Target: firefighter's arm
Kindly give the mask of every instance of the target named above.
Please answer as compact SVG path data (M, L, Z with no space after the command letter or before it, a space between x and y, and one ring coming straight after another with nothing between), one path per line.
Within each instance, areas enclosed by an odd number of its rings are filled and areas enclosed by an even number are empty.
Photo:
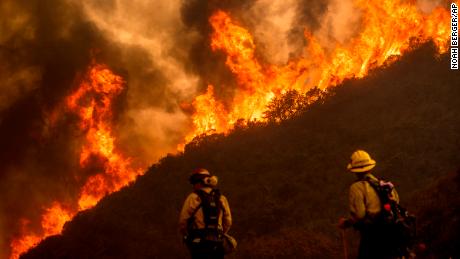
M340 218L338 223L338 227L344 229L348 228L355 225L355 224L360 222L365 216L366 211L365 209L364 196L363 192L357 182L350 187L349 194L349 202L351 218Z
M229 206L228 201L225 196L221 196L221 199L223 210L222 225L224 233L227 233L229 230L232 224L232 220L231 211Z
M187 224L188 220L192 215L200 203L198 195L195 194L195 193L191 193L186 199L181 210L179 220L179 231L182 235L186 235L188 231L187 230Z
M356 223L361 221L365 218L366 214L366 210L364 196L364 192L361 187L359 183L354 183L350 188L349 199L351 218L351 223L355 224Z

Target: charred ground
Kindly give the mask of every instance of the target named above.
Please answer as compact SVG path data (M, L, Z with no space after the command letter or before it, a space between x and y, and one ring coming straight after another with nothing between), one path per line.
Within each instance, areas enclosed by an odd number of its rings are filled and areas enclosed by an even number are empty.
M339 258L342 250L340 236L335 225L339 217L347 214L347 190L354 177L345 170L350 154L357 148L368 150L377 161L376 175L393 181L397 186L403 205L418 215L419 240L428 246L423 255L438 257L459 255L458 213L460 209L458 171L460 164L460 74L450 71L447 56L435 57L432 44L426 44L389 66L372 72L364 79L347 81L335 89L331 96L294 118L278 124L252 124L248 127L239 127L228 136L214 135L197 139L187 146L183 154L167 156L149 169L147 173L130 186L105 198L93 209L78 214L65 228L62 236L50 237L21 258L185 258L187 253L177 232L177 217L183 201L190 190L187 180L189 172L196 167L206 167L220 178L220 188L228 198L233 212L234 224L231 233L239 240L239 251L232 257L239 258L275 257L280 258ZM351 230L348 235L351 252L357 237Z

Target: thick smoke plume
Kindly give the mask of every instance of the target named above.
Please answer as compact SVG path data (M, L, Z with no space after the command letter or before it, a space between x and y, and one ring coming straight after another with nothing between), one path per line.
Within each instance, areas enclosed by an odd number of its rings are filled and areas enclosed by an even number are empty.
M73 204L82 185L93 172L80 172L78 162L82 134L78 129L74 118L63 111L63 100L78 86L79 80L92 61L106 64L126 80L126 90L117 102L116 119L113 126L119 141L119 149L133 158L133 163L146 167L165 153L174 151L187 127L187 119L179 108L179 103L194 96L197 77L184 71L183 65L188 42L193 35L181 30L180 2L153 4L149 1L85 1L7 1L0 3L0 54L2 61L0 68L0 141L2 148L0 156L0 245L0 258L6 258L9 253L9 245L12 239L21 233L21 219L27 220L29 228L39 230L40 217L44 209L54 201ZM180 42L184 43L183 47L174 47ZM157 15L151 15L153 9Z
M30 227L38 230L43 209L55 201L73 204L81 187L92 172L79 172L78 158L83 135L76 125L75 119L64 111L62 101L77 87L82 75L92 62L105 64L126 80L125 91L116 101L113 126L117 139L117 148L133 160L136 165L146 167L168 152L174 152L191 127L190 112L186 107L198 95L204 92L208 84L214 84L217 98L230 101L236 87L235 78L225 64L225 55L212 51L209 45L212 30L208 19L216 10L225 10L248 29L255 38L257 58L271 64L285 64L288 60L303 55L305 43L304 30L312 31L322 41L344 42L354 34L359 26L359 14L354 14L352 1L302 0L250 0L221 1L217 0L163 0L159 1L139 0L31 0L27 1L3 0L0 5L0 148L0 258L8 257L10 241L21 232L21 219L27 219ZM427 0L419 0L420 8L427 12L438 4Z

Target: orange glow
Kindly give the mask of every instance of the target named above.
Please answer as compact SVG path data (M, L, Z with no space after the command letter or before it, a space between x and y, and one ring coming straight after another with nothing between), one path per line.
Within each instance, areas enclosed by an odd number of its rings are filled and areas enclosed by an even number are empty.
M96 160L101 171L88 178L82 187L77 201L78 209L64 207L61 203L55 202L46 210L42 216L40 231L31 231L27 220L22 220L22 236L12 241L11 245L12 251L10 258L15 259L47 237L53 235L60 234L64 225L68 221L79 211L91 208L106 195L118 190L133 181L144 170L132 168L130 159L125 157L116 150L116 142L111 129L112 119L113 100L123 91L124 82L122 78L116 75L106 66L97 64L92 64L77 90L65 99L65 106L67 111L76 115L79 119L79 128L84 134L84 139L81 149L79 160L82 171Z
M112 73L106 66L100 65L94 65L89 71L88 80L82 83L77 91L67 98L67 106L71 111L80 117L80 126L82 131L86 132L86 141L82 148L80 156L80 165L83 169L90 163L93 156L103 161L104 171L89 177L82 189L78 203L80 210L91 208L102 198L106 195L118 190L132 181L143 171L139 169L133 170L130 165L131 161L115 150L115 139L112 133L111 127L112 119L112 102L115 97L120 94L123 89L124 82L122 78Z
M443 8L434 9L432 13L427 15L418 10L413 1L386 0L380 1L354 0L356 12L361 14L361 23L355 36L344 43L332 42L331 46L322 46L315 34L305 29L305 36L307 43L303 56L291 60L285 65L280 66L269 64L262 64L255 56L256 47L250 32L231 19L230 15L223 11L216 11L209 20L213 30L211 37L211 48L216 51L222 51L227 55L226 64L237 80L238 87L232 100L224 106L222 101L216 98L212 89L194 99L193 105L195 112L193 116L194 130L187 136L186 141L190 141L193 137L211 132L224 133L228 132L239 119L264 121L263 113L272 98L293 89L303 93L317 86L324 91L339 84L348 78L360 78L366 76L370 69L392 62L409 50L414 46L413 42L422 43L432 40L437 46L439 53L444 53L448 50L449 28L449 12Z
M194 127L184 140L188 142L198 135L213 133L227 133L239 119L264 121L263 115L270 100L292 89L304 93L317 86L324 91L341 83L347 78L361 78L367 75L371 69L393 62L396 58L411 50L414 41L420 43L432 40L437 46L439 53L445 53L448 49L447 43L450 35L449 12L443 8L434 9L431 14L424 14L417 9L415 1L387 0L376 1L354 0L356 10L361 16L361 23L353 37L342 43L331 42L325 47L316 33L305 29L304 35L307 44L302 55L283 65L265 64L256 57L256 46L250 32L231 18L229 14L223 11L217 11L208 19L214 31L211 36L211 47L213 51L220 51L226 54L226 65L236 78L237 86L232 99L224 102L219 98L215 86L208 86L206 92L196 97L192 102L193 112L192 119ZM21 236L11 242L12 251L10 258L16 259L23 253L48 236L61 233L64 224L79 211L91 208L106 195L116 191L133 181L144 170L132 167L132 161L119 151L113 129L113 101L123 90L125 81L121 77L115 74L105 65L91 64L77 89L64 100L65 111L77 116L82 137L81 149L78 159L81 170L86 170L96 163L97 172L88 177L82 186L75 203L71 205L55 202L45 209L38 230L32 227L29 221L22 220ZM52 121L56 121L59 113L53 113Z
M11 242L11 247L12 249L10 257L11 259L15 259L19 258L20 255L39 243L42 239L39 235L32 233L28 234L25 234L19 238L15 239ZM21 233L25 233L29 232L28 229L28 225L31 223L25 219L21 220Z
M42 216L41 223L43 234L40 235L35 233L31 233L23 236L20 238L13 240L12 245L12 252L10 258L19 258L20 255L25 252L32 247L38 244L44 237L59 234L61 231L65 223L71 219L73 213L69 210L62 207L58 202L54 202L50 208L47 208ZM28 226L30 222L26 220L22 220L21 225L22 229L20 230L24 233L28 232Z
M223 105L215 100L214 89L212 85L209 85L206 94L199 96L193 101L192 105L195 111L192 117L195 126L196 125L206 133L210 133L217 128L221 129L228 126L227 121L226 115L226 111ZM187 142L192 140L196 136L191 135L186 137Z

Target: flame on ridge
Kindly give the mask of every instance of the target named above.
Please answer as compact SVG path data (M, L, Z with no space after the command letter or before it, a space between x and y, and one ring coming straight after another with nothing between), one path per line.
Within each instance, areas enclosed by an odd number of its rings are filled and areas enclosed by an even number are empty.
M415 43L419 44L432 40L437 47L439 53L444 53L448 50L449 28L449 11L441 7L436 8L429 14L423 14L416 6L414 1L388 0L378 1L354 0L354 5L363 17L359 33L347 42L342 44L336 42L332 49L321 45L318 39L312 32L305 30L305 36L308 43L304 50L304 56L289 61L286 65L280 66L269 64L261 64L255 55L256 46L249 31L234 21L227 12L217 11L210 17L209 21L213 29L211 37L211 48L215 51L222 51L227 55L226 64L235 77L238 85L230 105L224 106L223 102L217 99L212 86L208 86L206 93L196 97L192 104L195 110L192 116L194 127L193 131L186 137L186 143L199 135L216 132L221 133L227 133L239 119L264 121L263 113L272 98L293 89L303 93L316 86L324 91L339 84L348 78L361 78L367 75L370 69L378 67L395 60L393 57L399 57L412 48Z
M78 90L67 98L66 103L69 110L79 116L81 130L86 133L86 140L82 148L80 156L80 164L81 168L85 168L92 162L95 157L102 161L103 165L103 171L88 178L81 191L78 203L80 210L91 208L104 196L113 192L133 181L144 170L131 168L131 159L126 158L115 149L115 138L113 135L111 126L113 117L112 112L113 107L112 102L116 96L120 94L123 89L124 81L121 77L116 75L107 67L103 65L95 64L89 69L88 76L89 80L82 82Z
M124 81L120 76L114 74L106 65L92 63L78 88L64 102L65 110L77 116L79 120L79 128L84 135L84 140L82 145L79 160L80 166L83 171L96 160L101 171L88 178L80 190L77 205L67 206L57 201L53 202L50 207L44 209L41 219L41 230L37 232L30 229L30 221L23 219L21 223L21 236L11 241L11 259L17 259L20 255L36 245L46 237L62 233L63 225L68 221L79 211L91 208L106 195L118 190L133 181L138 175L142 174L143 169L134 169L131 165L131 159L124 157L116 148L115 138L111 128L113 117L112 111L113 107L113 100L123 91Z
M10 257L16 259L23 253L40 242L44 237L58 234L62 229L65 223L70 220L73 215L71 211L63 207L57 202L53 202L50 208L46 208L41 220L41 224L43 232L41 234L30 232L28 228L30 221L23 219L21 221L21 231L24 235L18 239L14 239L11 244L12 250Z
M254 120L263 120L263 114L267 105L272 98L292 89L305 92L314 87L326 90L339 84L348 78L360 78L366 76L370 69L381 66L392 57L402 55L411 48L412 40L415 39L420 43L432 40L437 46L439 53L448 51L449 25L449 12L443 8L436 8L430 15L422 14L413 3L396 0L369 1L355 0L354 4L362 15L362 24L360 32L346 43L342 44L336 43L332 49L323 46L313 32L305 30L305 34L308 44L305 48L305 55L293 60L282 66L261 63L255 55L256 47L252 36L247 29L233 21L229 14L223 11L217 11L210 17L209 21L214 31L211 37L211 48L215 51L222 51L227 54L226 64L235 76L238 86L230 105L226 105L218 99L211 84L205 93L196 97L192 104L195 111L192 117L194 128L190 134L186 136L186 141L190 141L193 137L210 132L228 132L239 119ZM81 189L76 207L54 202L44 210L41 222L41 229L38 233L30 230L30 221L22 220L22 235L11 243L12 252L10 258L16 259L23 253L48 236L61 233L64 223L71 219L78 211L93 207L100 199L126 185L143 172L141 169L133 169L130 160L117 151L115 138L112 131L112 101L123 91L124 81L120 76L116 75L105 65L92 64L78 89L65 99L65 104L67 111L77 115L80 121L79 127L84 134L84 140L79 159L81 168L85 169L96 159L102 166L101 172L90 176Z

